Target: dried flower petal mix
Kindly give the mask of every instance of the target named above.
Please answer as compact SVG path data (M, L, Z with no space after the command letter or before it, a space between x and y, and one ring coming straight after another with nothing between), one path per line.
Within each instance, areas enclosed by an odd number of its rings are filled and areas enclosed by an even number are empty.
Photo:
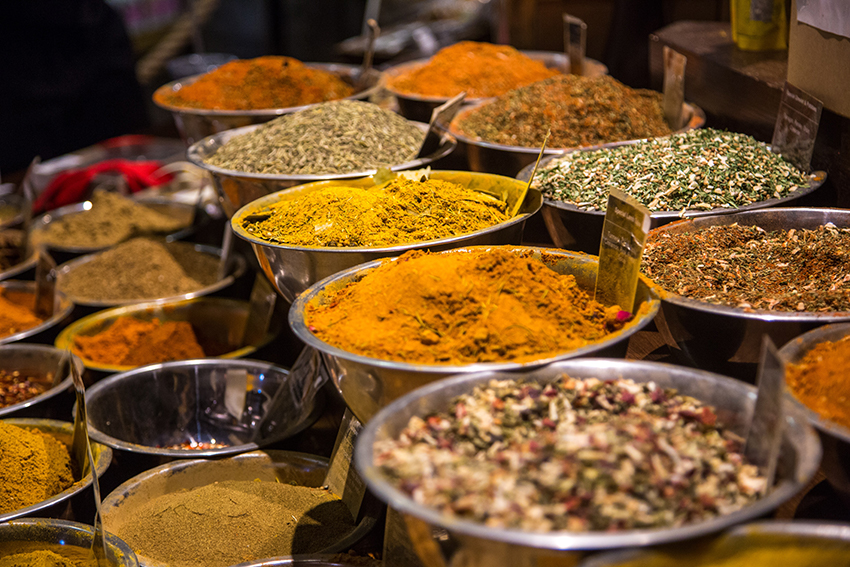
M746 463L741 453L742 439L718 424L713 408L674 390L628 380L604 381L593 378L578 380L565 376L549 384L509 380L493 381L455 399L447 412L412 419L399 438L376 443L375 463L402 490L419 503L463 519L478 521L490 527L532 530L607 531L680 526L736 511L758 498L766 483L755 466Z

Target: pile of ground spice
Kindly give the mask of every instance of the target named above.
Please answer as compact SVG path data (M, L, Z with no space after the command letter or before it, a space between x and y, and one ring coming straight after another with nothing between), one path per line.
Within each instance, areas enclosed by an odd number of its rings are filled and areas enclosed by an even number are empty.
M35 314L35 293L24 292L6 289L0 289L0 338L21 332L41 324L44 320Z
M668 135L671 131L664 118L661 93L642 89L631 89L610 76L587 77L569 74L555 76L512 91L465 114L461 113L452 125L452 129L468 136L492 143L525 147L541 147L548 129L551 133L548 143L548 148L573 148L629 140Z
M67 447L55 438L36 429L25 429L0 421L0 515L38 503L63 491L74 483L70 457Z
M484 193L466 188L456 183L431 179L423 181L397 178L387 183L367 188L334 186L290 198L286 197L266 210L252 211L249 218L253 219L268 212L270 216L260 221L243 221L243 227L257 238L277 244L329 247L367 247L388 246L446 238L471 233L508 220L505 202Z
M68 551L64 549L55 551L51 550L41 549L7 555L0 555L0 567L99 567L89 549L84 550L77 548L81 551L75 554L78 558L67 557ZM70 546L54 546L58 548L66 548ZM19 544L30 543L32 542L13 542Z
M528 57L511 46L464 41L444 48L437 52L427 63L388 79L388 88L401 93L432 97L451 98L465 91L467 99L499 96L513 89L548 78L560 72L547 68L543 62Z
M247 481L224 481L188 490L166 494L153 499L120 517L110 521L107 529L124 540L141 556L174 567L226 567L247 561L277 556L316 553L325 548L353 528L354 524L347 506L337 497L325 489L299 486L277 482Z
M839 340L823 342L813 347L796 363L786 365L786 382L793 395L801 402L824 419L850 429L850 381L846 380L850 372L850 335Z
M92 336L77 335L74 339L74 353L88 361L115 366L136 366L180 360L203 358L205 354L198 342L191 324L184 321L161 321L155 318L151 321L125 316L117 319L106 329Z
M296 59L279 56L266 56L253 59L231 61L185 85L175 92L157 92L156 101L166 105L190 108L222 110L248 110L286 108L345 98L354 94L354 88L335 74L325 71L308 67Z
M358 281L323 294L306 306L304 317L310 331L330 345L358 354L379 359L428 364L464 364L480 362L525 361L543 358L582 347L600 340L624 326L630 316L617 306L605 306L593 300L593 292L581 289L573 276L559 274L538 260L502 248L432 254L414 250L369 272Z

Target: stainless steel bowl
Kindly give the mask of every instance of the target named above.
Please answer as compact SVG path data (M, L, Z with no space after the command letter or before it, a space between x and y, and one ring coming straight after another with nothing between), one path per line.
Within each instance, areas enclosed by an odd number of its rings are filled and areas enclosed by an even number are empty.
M689 298L663 291L661 311L655 323L676 357L684 364L754 381L757 364L760 358L762 336L768 335L776 345L781 345L804 332L826 324L850 321L850 312L797 312L754 310L718 305ZM850 210L810 208L771 208L681 221L656 228L656 232L681 233L716 226L724 226L737 223L746 226L756 225L766 230L812 229L830 222L840 228L850 227Z
M208 164L205 160L212 156L218 149L229 142L232 138L255 130L260 125L253 125L224 132L210 136L192 145L187 151L188 161L208 171L218 192L220 202L225 213L229 219L239 209L254 201L270 194L302 184L330 180L348 180L374 175L378 170L374 169L338 174L272 174L248 173L224 169ZM430 155L390 167L391 170L398 171L422 168L452 153L457 145L457 141L452 134L443 133L439 147ZM427 131L428 124L416 123L420 130Z
M405 244L388 247L326 248L279 245L264 241L247 232L242 225L242 219L258 212L279 201L283 195L290 197L300 192L305 193L337 185L361 187L370 187L374 185L372 177L358 180L332 181L310 183L282 193L277 193L258 199L237 212L230 223L235 234L251 244L263 271L287 301L292 302L296 296L318 281L341 271L372 260L399 255L408 250L423 249L438 251L464 246L481 245L517 244L521 242L525 221L537 212L542 204L542 196L538 190L529 190L516 217L488 228L465 235L430 241ZM436 171L431 174L432 179L454 182L468 188L497 196L506 202L509 207L514 206L525 185L513 179L490 174L449 171Z
M90 473L65 490L39 503L4 514L0 514L0 524L16 518L43 515L60 515L64 512L58 506L67 504L68 500L88 488L92 482L92 475ZM48 419L10 418L2 420L5 423L24 428L37 429L54 437L70 448L74 428L73 423ZM98 477L102 477L112 461L112 450L108 447L99 443L92 443L91 447L95 462L95 471Z
M458 547L495 557L511 557L514 564L536 565L533 560L572 550L593 550L652 545L686 540L716 532L733 525L766 515L804 488L817 471L821 452L816 433L792 404L786 404L785 431L774 488L767 496L738 511L708 520L675 528L630 530L615 532L573 532L561 531L545 533L488 527L476 522L444 516L436 510L420 505L394 486L374 464L373 448L376 442L397 436L413 416L423 417L432 412L446 410L452 399L494 379L528 379L550 382L566 373L575 378L630 379L636 382L653 382L663 387L670 387L715 407L719 422L741 435L751 420L757 389L741 382L710 373L662 363L600 359L580 359L556 363L529 373L518 374L489 372L454 377L419 389L394 402L375 416L359 434L355 451L355 464L370 490L393 509L422 521L433 527L445 530Z
M81 523L56 519L34 518L14 520L0 525L0 556L3 556L4 546L11 544L24 544L14 551L26 552L30 550L24 545L34 544L34 549L39 549L38 544L50 544L72 548L78 553L85 550L90 550L92 545L93 531L92 527ZM114 535L109 533L104 533L104 538L106 545L106 557L110 565L118 567L138 567L138 562L135 554L125 542Z
M322 408L322 400L315 390L309 390L285 369L262 361L201 359L150 365L111 376L95 384L87 390L88 429L92 438L114 449L158 457L185 458L218 457L248 452L292 436L309 426ZM293 412L287 415L272 414L272 400L278 391L292 400L284 405ZM211 449L171 449L167 447L189 442L202 443L227 443L227 447Z
M434 109L448 101L450 97L437 97L417 95L398 91L390 87L389 83L393 78L422 66L427 63L429 59L417 59L388 68L385 72L384 79L384 88L397 99L401 115L409 119L428 123ZM522 53L534 60L542 61L547 68L563 71L569 71L569 56L561 52L539 51L522 51ZM599 76L608 74L608 68L602 63L592 58L585 58L585 76ZM469 98L464 101L469 104L474 104L486 100L486 98Z
M603 340L572 351L525 363L510 362L455 365L417 364L377 359L355 354L333 346L321 340L310 331L304 320L304 310L311 301L321 301L327 288L339 289L342 284L358 280L383 263L396 260L392 258L369 262L343 271L320 281L298 297L290 308L289 321L296 336L308 345L321 352L331 376L347 405L361 422L366 423L382 408L394 400L419 387L452 375L488 371L525 372L560 360L591 356L604 356L621 357L625 356L629 338L651 322L659 307L658 296L645 279L639 280L635 302L636 307L647 303L648 309L642 313L627 327L609 335ZM561 274L572 274L581 288L593 290L595 284L598 259L587 255L552 249L542 249L527 247L508 247L517 254L530 252L533 257L543 260L548 267ZM441 252L446 253L463 252L466 248Z
M850 429L825 419L802 403L789 390L789 396L800 410L815 427L819 434L823 448L823 457L821 468L831 485L839 492L846 502L850 504ZM820 343L836 341L850 335L850 323L842 323L828 325L811 330L788 342L780 349L780 355L786 364L798 363L809 351Z
M181 137L188 147L205 137L230 129L267 122L281 115L301 110L311 105L284 108L251 110L215 110L197 109L173 106L157 101L158 94L176 91L198 79L202 75L196 75L170 82L158 88L154 95L154 104L171 112ZM306 63L308 67L327 71L337 75L349 84L354 84L360 72L360 66L334 63ZM346 98L352 100L367 100L379 91L383 74L373 69L365 82L366 88Z
M553 199L544 195L544 202L542 213L548 233L558 247L597 254L599 247L605 215L605 211L587 210L572 204ZM683 215L678 211L666 211L652 212L650 228L656 228L683 218L695 218L792 205L799 199L813 192L824 184L828 173L821 171L816 171L811 174L809 185L801 188L787 196L779 199L773 198L737 208L717 208L707 211L689 210ZM521 181L528 182L534 165L533 163L523 168L516 177ZM541 160L541 167L562 155L552 155ZM575 151L591 151L589 148Z
M154 301L162 302L196 298L212 294L229 286L245 273L246 267L246 261L242 256L234 252L229 257L228 275L215 283L195 291L176 296L161 298L145 298L125 300L98 300L89 298L72 296L71 300L78 305L92 307L111 307L123 305L130 305ZM76 268L98 258L97 257L104 252L96 252L67 262L57 267L57 288L61 289L63 279ZM220 258L222 249L204 245L193 245L196 251Z
M231 480L240 481L275 481L311 487L323 486L328 466L328 459L310 454L284 451L254 451L236 456L217 460L189 460L175 461L155 468L130 479L110 493L103 502L101 509L105 528L121 538L124 523L133 517L134 511L152 499L165 494L207 485L216 482ZM350 532L340 534L338 540L318 553L335 553L347 550L366 535L378 523L374 508L365 501L356 525ZM167 567L163 564L137 553L141 567ZM275 518L268 518L270 522L280 521Z
M58 331L57 327L70 315L74 307L72 301L64 294L58 291L55 295L54 310L53 316L36 326L17 333L0 338L0 345L28 339L32 342L52 342ZM11 291L35 294L37 283L12 280L0 281L0 288Z
M458 152L466 152L469 168L473 171L484 171L511 176L516 176L524 167L534 163L540 152L540 148L505 145L487 142L463 134L458 128L459 121L478 107L476 106L462 110L446 129L458 139ZM702 127L705 123L705 115L702 109L691 103L683 103L683 118L685 126L675 132L682 132ZM597 145L584 148L588 150L612 147L633 143L638 140L628 140ZM544 151L547 156L562 154L566 148L548 148Z
M60 362L64 357L65 351L46 345L18 343L0 346L0 370L7 372L19 371L22 375L45 378L58 370ZM4 407L0 407L0 419L10 417L47 417L50 413L48 407L56 397L71 388L72 382L70 367L66 366L64 374L54 381L56 385L51 387L41 394L19 403ZM82 374L83 368L82 361L72 353L71 358Z

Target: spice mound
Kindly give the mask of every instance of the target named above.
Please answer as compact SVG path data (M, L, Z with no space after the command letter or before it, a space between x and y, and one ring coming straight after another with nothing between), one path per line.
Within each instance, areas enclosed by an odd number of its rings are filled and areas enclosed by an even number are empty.
M355 93L353 87L333 73L308 67L298 60L289 57L268 56L252 59L231 61L183 86L178 91L158 92L154 99L161 104L180 107L217 110L250 110L286 108L344 98Z
M16 547L9 547L13 551L7 555L0 548L0 567L97 567L97 562L93 557L88 549L76 548L80 551L72 551L66 546L55 545L48 549L35 549L25 552L17 552L22 547L31 547L33 542L11 542Z
M205 354L197 339L191 324L184 321L161 321L155 318L149 321L127 316L118 317L106 330L90 336L78 335L74 337L74 353L88 361L116 366L138 366L171 361L203 358Z
M461 133L487 142L520 147L541 147L548 129L552 129L548 148L572 148L621 141L668 135L672 132L665 121L661 101L661 93L640 89L631 89L609 76L589 77L573 75L559 75L516 89L457 118L451 127Z
M205 161L209 164L224 169L249 173L270 174L314 174L318 175L360 172L375 168L402 164L414 159L425 134L415 124L392 112L369 103L354 101L338 101L319 105L275 119L248 133L233 137Z
M40 325L45 320L35 315L35 293L18 291L7 289L0 289L0 338L12 335Z
M840 229L831 224L820 226L815 230L799 229L768 231L756 226L741 226L734 224L678 233L663 231L650 233L642 260L642 272L667 291L701 301L738 308L780 311L817 312L850 311L850 237L850 229Z
M20 403L42 394L52 387L53 373L49 371L46 375L36 376L31 372L17 370L11 371L4 369L0 369L0 408L6 407Z
M786 365L786 382L793 395L801 402L824 419L850 429L850 382L846 379L850 372L850 335L839 340L823 342L813 347L796 363Z
M26 429L0 422L0 514L8 513L43 501L65 490L74 483L70 458L67 447L53 437L36 429Z
M430 179L422 181L397 178L387 183L367 188L337 186L325 188L283 200L268 209L252 212L250 219L268 212L269 217L259 222L244 221L243 226L246 231L263 240L277 244L330 247L387 246L452 237L471 233L508 220L506 203L494 197L450 182Z
M96 192L91 199L92 207L87 210L61 217L47 225L43 231L37 231L33 238L40 243L57 246L82 247L105 247L117 244L132 237L147 234L165 234L179 230L191 224L191 218L179 218L165 214L113 192Z
M162 495L110 522L109 529L127 542L138 555L175 567L225 567L247 561L270 557L318 552L352 529L354 524L347 507L340 499L325 489L299 486L276 482L246 481L224 481L197 488Z
M540 167L532 184L550 198L572 204L587 210L605 211L610 188L622 189L653 211L708 210L716 208L736 208L772 198L782 198L809 183L807 176L790 163L750 136L711 129L697 129L620 147L583 152L571 152Z
M464 91L468 99L498 96L516 88L557 75L558 71L547 68L543 62L532 59L510 46L464 41L441 49L426 63L389 79L387 87L398 92L424 96L450 98Z
M79 265L70 271L59 275L57 285L60 290L75 298L98 301L127 301L164 298L197 291L216 282L218 259L211 255L196 251L191 244L176 242L167 243L145 238L135 238L96 255L93 260Z
M558 274L538 260L502 249L493 249L433 254L416 251L407 252L395 261L388 261L342 289L327 292L305 306L305 322L312 333L330 345L358 354L379 359L428 364L465 364L478 362L529 361L576 349L603 339L626 324L629 315L616 306L606 307L592 299L592 293L580 288L572 275Z
M565 375L554 383L494 381L454 400L447 412L412 418L397 440L382 441L374 446L375 463L400 489L422 504L459 518L481 522L491 527L544 531L610 531L681 526L737 511L757 499L766 482L755 467L744 462L741 438L717 424L713 409L690 397L649 383L638 384L628 380L573 379Z

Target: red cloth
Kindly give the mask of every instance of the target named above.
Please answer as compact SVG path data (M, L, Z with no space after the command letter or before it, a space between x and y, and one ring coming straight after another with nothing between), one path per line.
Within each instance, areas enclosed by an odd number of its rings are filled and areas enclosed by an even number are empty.
M131 192L136 192L151 186L157 186L168 182L173 178L173 174L155 174L162 167L158 161L140 161L120 159L113 159L104 161L85 168L70 170L61 173L55 177L37 199L33 206L34 212L41 212L82 201L85 196L91 182L98 174L107 173L118 173L122 174Z

